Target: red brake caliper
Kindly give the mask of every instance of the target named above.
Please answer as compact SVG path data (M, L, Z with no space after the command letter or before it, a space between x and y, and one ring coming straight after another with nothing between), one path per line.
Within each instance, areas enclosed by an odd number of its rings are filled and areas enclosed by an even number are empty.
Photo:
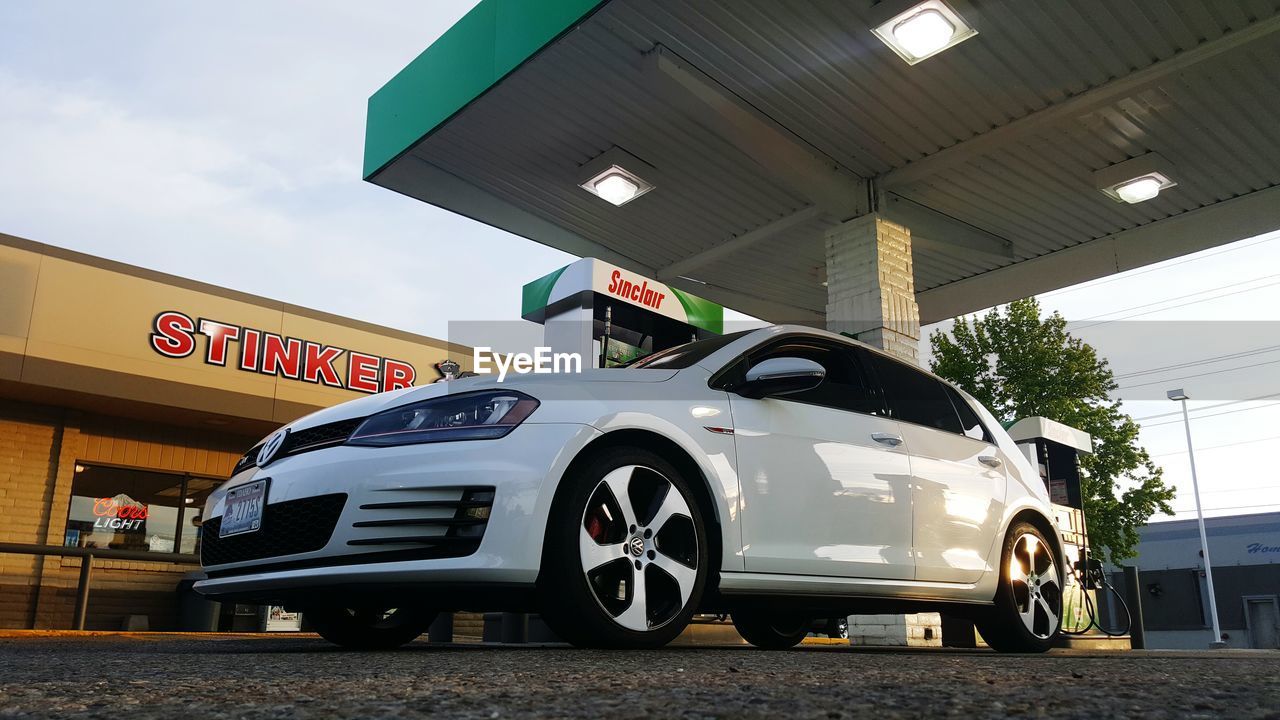
M586 529L590 537L598 543L601 543L605 535L605 528L597 513L593 513L588 519L586 525Z

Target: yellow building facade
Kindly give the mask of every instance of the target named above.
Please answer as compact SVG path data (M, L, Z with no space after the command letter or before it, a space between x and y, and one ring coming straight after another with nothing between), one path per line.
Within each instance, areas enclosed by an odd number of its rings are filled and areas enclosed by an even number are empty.
M0 544L127 550L193 557L198 553L199 513L205 495L229 475L241 453L274 428L313 411L369 393L431 382L440 377L435 365L449 358L469 367L470 348L0 234ZM196 566L186 563L96 559L86 628L117 629L142 617L153 631L177 626L177 584ZM64 628L71 627L80 558L0 552L0 628Z

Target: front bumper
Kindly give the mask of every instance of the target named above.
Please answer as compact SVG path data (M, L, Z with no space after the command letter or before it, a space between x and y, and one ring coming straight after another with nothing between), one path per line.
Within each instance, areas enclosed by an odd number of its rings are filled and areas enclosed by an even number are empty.
M228 556L206 553L206 579L196 583L196 590L215 599L296 602L309 592L323 588L345 592L405 590L471 586L528 587L537 579L546 519L557 483L569 462L599 432L589 425L524 423L502 439L435 443L386 448L339 446L283 458L265 468L244 470L212 495L205 520L213 527L223 513L226 490L264 478L269 478L264 533L275 509L315 502L345 494L329 539L320 539L315 550L296 552L280 543L287 553L240 561L224 561ZM449 527L432 519L450 517L466 492L493 488L491 511L473 552L459 557L435 557L429 540L397 542L397 538L442 536ZM421 526L397 524L396 520L428 518Z

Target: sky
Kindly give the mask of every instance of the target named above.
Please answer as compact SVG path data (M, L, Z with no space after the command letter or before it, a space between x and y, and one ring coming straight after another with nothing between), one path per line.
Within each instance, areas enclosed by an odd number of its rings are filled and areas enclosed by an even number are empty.
M422 334L446 338L450 321L516 319L521 285L576 258L363 182L361 168L366 98L468 10L475 0L423 0L176 3L165 0L89 3L5 0L0 12L0 232ZM1191 396L1192 427L1204 507L1210 515L1280 509L1280 327L1280 233L1253 239L1041 296L1047 311L1061 311L1080 335L1098 347L1117 373L1126 410L1143 421L1142 441L1179 491L1174 507L1182 518L1194 509L1184 426L1165 390L1183 386Z
M1115 373L1123 410L1141 423L1140 441L1163 471L1166 483L1179 489L1173 504L1177 520L1196 516L1186 435L1180 404L1166 399L1167 390L1183 389L1190 398L1188 405L1202 503L1206 516L1263 512L1280 509L1280 472L1274 459L1280 454L1280 232L1275 232L1038 296L1044 313L1059 312L1069 321L1068 331L1094 346ZM950 321L923 328L921 348L927 354L929 333L949 328Z
M472 0L358 3L333 1L176 3L167 0L94 3L7 1L0 5L0 211L1 232L440 338L447 334L446 320L516 318L521 285L575 258L366 183L361 176L366 99L471 7Z

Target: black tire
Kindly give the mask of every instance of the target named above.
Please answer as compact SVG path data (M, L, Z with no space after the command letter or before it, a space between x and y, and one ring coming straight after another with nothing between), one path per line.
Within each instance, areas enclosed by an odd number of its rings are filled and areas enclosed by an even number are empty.
M408 608L380 609L318 608L304 612L304 617L323 638L336 645L352 650L390 650L408 643L425 633L438 613Z
M700 605L709 570L707 530L697 500L688 482L671 463L653 452L639 448L617 447L593 455L563 479L548 520L539 585L539 602L544 620L559 637L579 647L653 648L666 645L683 631ZM650 534L645 534L645 519L628 497L636 527L610 519L606 528L601 529L599 509L613 496L596 494L608 475L629 475L628 488L634 483L642 497L646 488L659 486L658 477L669 482L661 496L675 489L687 507L688 514L673 515ZM603 533L599 547L614 546L619 528L626 533L619 542L618 559L587 571L579 543L584 533ZM681 603L682 588L674 576L657 565L674 560L675 554L683 558L681 571L690 595ZM654 606L650 609L648 594L640 595L645 600L634 608L636 573L640 572L646 592L654 592ZM619 623L628 618L627 609L637 611L646 630L630 629ZM638 535L650 550L636 556L624 553ZM615 502L609 516L626 516ZM657 561L655 551L666 550ZM617 604L611 612L604 603Z
M811 618L756 610L737 610L732 613L732 619L736 630L747 642L756 647L768 650L781 650L796 646L807 636L813 622Z
M1050 649L1060 630L1062 611L1063 566L1057 545L1047 540L1042 532L1028 522L1016 522L1009 528L1004 540L1001 557L1001 574L993 609L974 618L975 624L982 637L990 647L1001 652L1042 653ZM1028 564L1036 565L1032 572L1038 571L1044 574L1039 584L1015 579L1012 570L1015 551L1019 553L1019 566L1025 569ZM1036 538L1038 547L1030 564L1025 549L1015 549L1023 538L1028 535ZM1032 606L1034 631L1025 624L1023 610ZM1056 617L1050 618L1037 598L1037 591L1048 607L1056 606ZM1046 557L1052 565L1043 564Z

